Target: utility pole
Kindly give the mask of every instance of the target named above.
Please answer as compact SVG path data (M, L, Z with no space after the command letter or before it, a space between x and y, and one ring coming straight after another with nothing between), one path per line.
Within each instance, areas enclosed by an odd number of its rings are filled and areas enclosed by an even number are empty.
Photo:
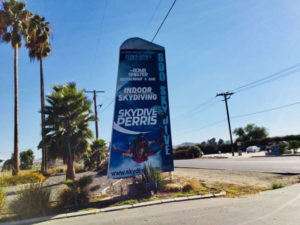
M99 136L98 131L98 114L97 107L97 103L96 96L97 98L97 93L104 93L104 91L98 91L94 90L92 91L84 91L87 93L93 93L94 108L95 116L95 128L96 134L96 138L97 140ZM101 104L100 106L102 106Z
M224 98L223 102L224 101L225 101L227 116L229 130L231 145L232 152L232 156L234 156L234 150L233 146L232 135L230 121L229 112L228 107L227 100L230 99L231 95L235 94L232 92L226 92L224 93L220 93L216 95L216 97L221 96L225 97Z

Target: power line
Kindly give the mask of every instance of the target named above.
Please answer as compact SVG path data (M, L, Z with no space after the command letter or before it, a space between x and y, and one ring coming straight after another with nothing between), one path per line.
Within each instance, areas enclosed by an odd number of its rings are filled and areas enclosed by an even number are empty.
M298 63L291 66L280 71L267 76L257 80L241 86L231 90L230 92L233 92L238 93L264 84L289 75L296 73L300 71L300 63ZM195 108L182 114L175 118L182 118L182 117L186 118L189 116L195 115L195 114L203 111L215 104L217 102L212 102L215 97L213 97L202 103ZM205 106L208 106L204 108L201 108ZM207 104L211 103L211 105Z
M161 4L162 0L159 0L158 4L157 4L153 13L152 14L152 15L145 28L146 28L146 32L148 30L149 26L153 19L156 14L156 13L158 9Z
M174 118L188 118L186 117L191 116L190 114L198 113L205 110L206 109L210 107L214 104L217 103L212 101L216 98L214 97L212 97L198 105L194 108L185 112L182 114ZM203 108L204 106L204 110Z
M298 101L293 103L282 105L280 106L267 109L254 112L250 113L237 115L235 116L231 116L231 119L235 119L249 116L263 113L277 110L290 107L296 105L300 104L300 101ZM196 128L187 132L183 133L185 134L188 134L197 131L214 126L215 125L225 122L228 119L224 119L222 120L216 121L212 123L206 125L199 128Z
M114 101L116 99L113 98L107 106L101 111L99 112L102 113L107 110Z
M247 90L261 85L272 81L292 74L300 71L300 63L298 63L296 64L291 66L280 71L267 76L257 80L241 86L230 91L235 93Z
M267 112L274 111L280 109L289 107L300 104L300 101L296 102L289 104L284 105L276 107L263 110L251 113L238 115L236 116L232 116L232 119L241 118L241 117L245 117L257 114L259 114Z
M152 39L153 40L151 41L152 43L159 32L164 23L168 16L174 6L176 2L176 0L174 0L174 1L167 13L159 27L157 31Z

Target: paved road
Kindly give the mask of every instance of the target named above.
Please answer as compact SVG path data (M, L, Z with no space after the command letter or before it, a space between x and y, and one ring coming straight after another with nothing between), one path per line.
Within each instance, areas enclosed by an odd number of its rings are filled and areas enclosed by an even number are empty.
M263 157L245 158L241 158L215 159L204 159L182 160L174 160L175 167L180 168L188 168L211 169L222 169L240 171L249 171L264 172L287 173L295 173L300 174L300 156L287 156L283 157Z
M105 213L96 215L85 216L39 223L39 225L52 225L56 224L65 225L79 225L83 224L90 225L102 224L109 225L143 225L147 224L156 225L194 225L192 224L203 225L300 225L300 183L281 189L263 192L259 194L242 198L221 198L197 200L164 204Z

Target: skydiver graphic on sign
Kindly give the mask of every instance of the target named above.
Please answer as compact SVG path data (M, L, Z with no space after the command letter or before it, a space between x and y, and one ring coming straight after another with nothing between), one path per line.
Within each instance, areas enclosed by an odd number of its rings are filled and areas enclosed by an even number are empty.
M152 151L152 147L162 139L163 135L151 142L141 134L139 134L133 141L132 143L127 143L128 149L124 150L122 150L114 145L113 144L113 149L117 151L120 151L124 157L132 158L135 162L140 163L147 161L149 156L151 156L158 152L163 148L164 144L162 143L157 149L153 150Z

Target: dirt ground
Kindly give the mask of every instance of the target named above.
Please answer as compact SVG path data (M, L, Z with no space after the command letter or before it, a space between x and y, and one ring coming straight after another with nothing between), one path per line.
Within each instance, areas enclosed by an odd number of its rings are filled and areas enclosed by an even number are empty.
M237 185L248 186L254 186L260 188L266 189L270 189L274 183L281 184L285 186L297 183L299 182L299 175L285 175L268 173L250 172L243 172L224 170L216 170L194 169L176 168L173 174L174 178L179 177L194 178L198 179L203 182L204 182L208 185L215 186L218 184L224 183Z

